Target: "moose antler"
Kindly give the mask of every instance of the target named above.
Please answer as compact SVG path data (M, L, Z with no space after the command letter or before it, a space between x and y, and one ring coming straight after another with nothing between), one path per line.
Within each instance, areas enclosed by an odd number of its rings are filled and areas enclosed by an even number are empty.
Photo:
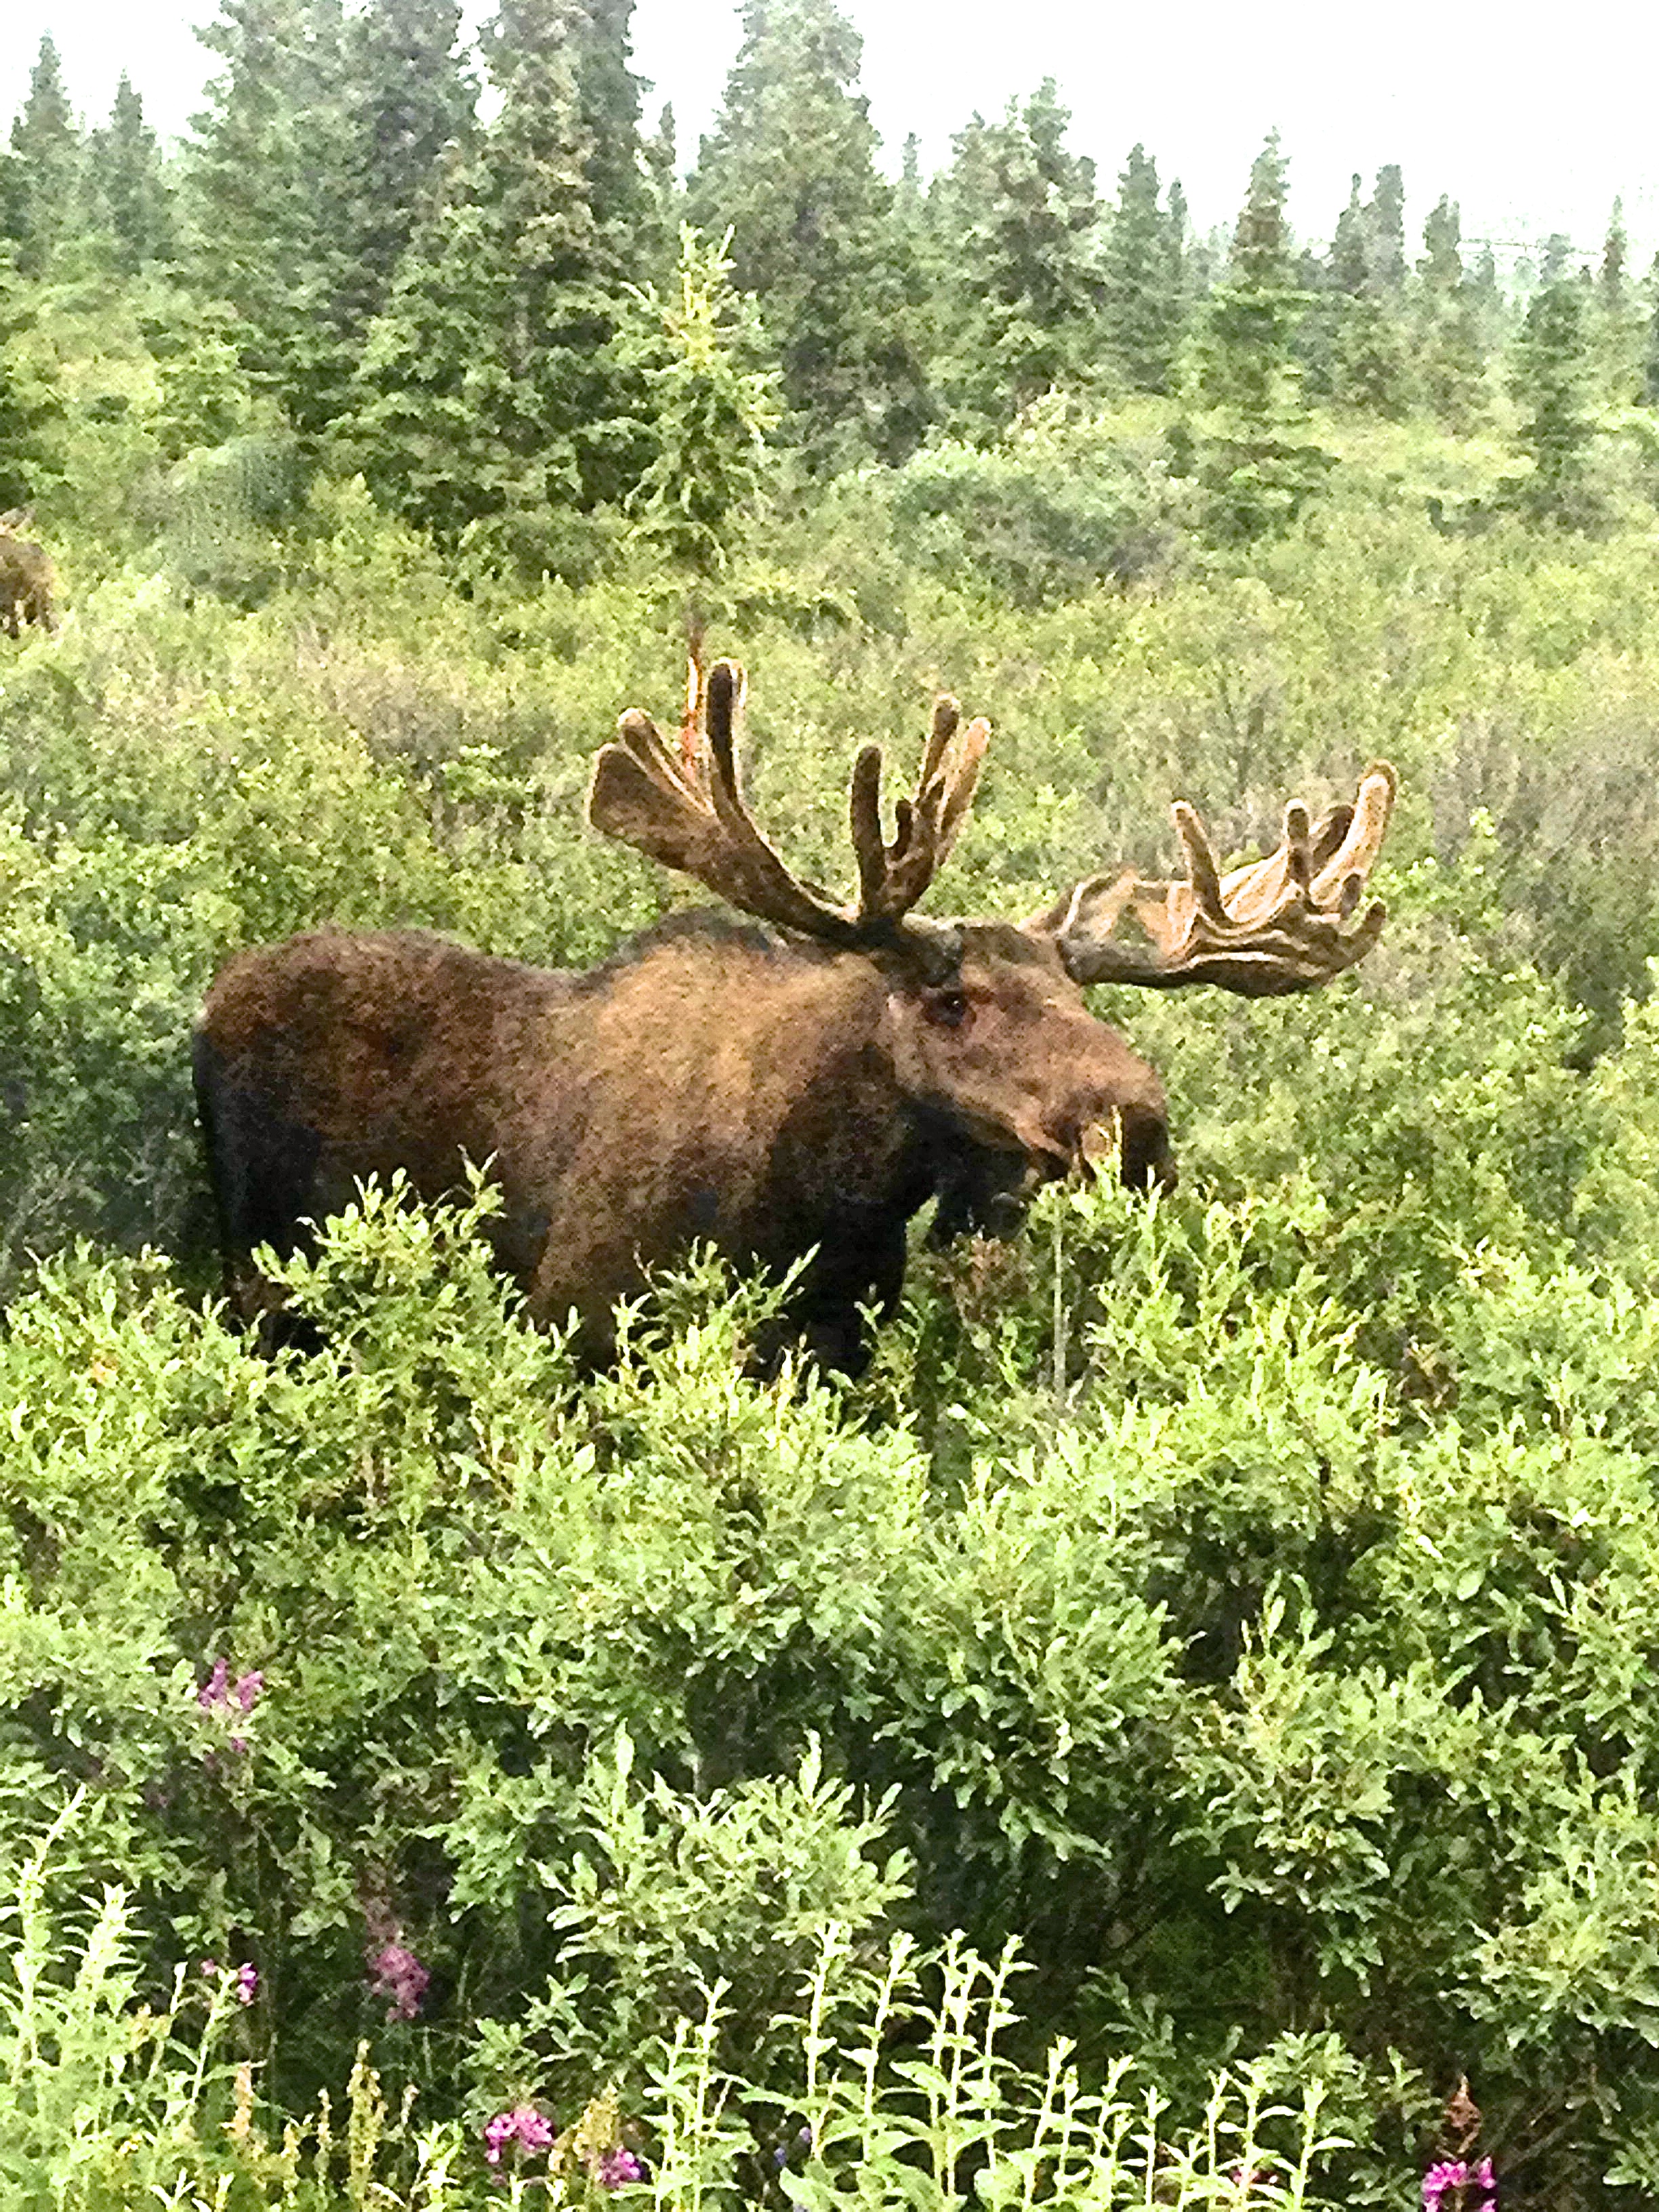
M1024 925L1032 933L1052 937L1068 972L1077 982L1121 982L1164 988L1206 981L1247 995L1277 995L1321 987L1360 959L1377 940L1386 913L1381 901L1352 921L1384 837L1399 781L1393 767L1378 763L1362 779L1355 805L1332 807L1314 827L1298 801L1286 806L1281 843L1270 856L1222 876L1200 817L1184 800L1171 809L1188 864L1186 880L1142 881L1131 871L1085 878L1051 909ZM1113 933L1124 914L1132 914L1150 942L1145 946L1119 941Z
M855 902L840 907L792 872L757 827L742 797L737 758L745 688L743 668L732 660L719 660L702 678L695 652L683 746L690 757L678 761L648 715L632 708L621 717L617 738L596 757L586 807L591 826L695 878L746 913L834 945L854 949L892 943L946 857L969 810L990 729L981 719L959 733L960 710L952 698L937 701L915 793L897 802L894 839L884 840L880 806L881 750L872 744L860 750L850 782L850 817L860 887Z

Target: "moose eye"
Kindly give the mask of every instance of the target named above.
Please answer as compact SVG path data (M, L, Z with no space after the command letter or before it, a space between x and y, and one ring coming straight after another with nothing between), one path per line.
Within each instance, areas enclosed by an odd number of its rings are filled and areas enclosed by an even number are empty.
M932 996L926 1002L927 1017L936 1024L951 1029L958 1029L966 1023L969 1012L969 1001L962 992L951 992Z

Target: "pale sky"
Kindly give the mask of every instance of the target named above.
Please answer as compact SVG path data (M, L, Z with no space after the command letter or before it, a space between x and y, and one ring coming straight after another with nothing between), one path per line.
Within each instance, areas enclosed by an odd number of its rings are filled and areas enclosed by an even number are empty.
M946 156L951 136L975 108L990 114L1051 74L1073 113L1073 143L1097 159L1108 191L1131 143L1143 140L1164 178L1181 177L1199 228L1231 222L1261 138L1276 125L1290 161L1292 221L1301 235L1328 239L1353 170L1401 163L1413 231L1442 191L1462 201L1466 237L1525 243L1559 228L1588 252L1598 248L1613 196L1620 194L1642 266L1659 243L1659 7L1589 0L1571 9L1487 0L1282 0L1272 9L1232 0L1115 8L1073 0L842 0L865 39L864 85L893 168L907 131L921 134L925 168ZM62 53L73 100L93 120L102 120L124 66L163 133L180 131L198 104L209 60L191 27L211 14L215 0L43 0L0 44L0 118L22 100L37 32L50 28ZM711 118L739 37L732 0L637 0L635 66L676 109L684 164Z

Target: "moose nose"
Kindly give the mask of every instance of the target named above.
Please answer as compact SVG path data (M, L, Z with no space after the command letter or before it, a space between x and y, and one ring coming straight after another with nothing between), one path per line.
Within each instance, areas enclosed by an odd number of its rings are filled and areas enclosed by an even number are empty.
M1179 1177L1168 1141L1167 1128L1162 1119L1139 1108L1124 1108L1081 1126L1073 1154L1075 1170L1102 1175L1115 1168L1124 1186L1141 1189L1173 1188Z

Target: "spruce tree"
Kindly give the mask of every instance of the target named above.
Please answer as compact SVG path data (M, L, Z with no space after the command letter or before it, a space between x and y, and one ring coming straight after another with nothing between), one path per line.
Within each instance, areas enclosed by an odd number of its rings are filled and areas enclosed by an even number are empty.
M1540 287L1547 288L1566 278L1572 265L1572 246L1566 234L1557 232L1550 234L1546 240L1538 272L1538 283Z
M1364 290L1370 273L1366 230L1366 216L1362 198L1362 179L1358 172L1352 174L1350 198L1335 226L1328 263L1329 281L1335 289L1350 296L1356 296Z
M1207 528L1220 543L1244 542L1264 534L1291 520L1322 478L1328 459L1307 440L1293 343L1307 297L1296 285L1285 210L1287 173L1276 132L1271 135L1253 166L1248 197L1236 226L1225 280L1210 294L1197 347L1197 397L1212 415L1200 458L1199 475L1207 494Z
M1572 528L1589 528L1600 520L1601 509L1590 483L1590 462L1596 427L1591 408L1594 358L1588 289L1568 269L1534 293L1516 347L1511 381L1514 398L1526 415L1517 441L1533 465L1531 473L1510 483L1511 499L1533 520Z
M1328 279L1334 310L1330 337L1329 391L1338 404L1368 412L1396 417L1407 411L1407 389L1405 345L1397 306L1403 259L1401 173L1389 166L1379 172L1372 200L1361 204L1359 176L1352 177L1349 201L1337 225L1328 265Z
M1293 401L1297 380L1289 342L1305 301L1292 283L1291 252L1285 216L1287 168L1274 131L1253 165L1249 193L1235 228L1225 280L1213 290L1199 360L1198 393L1205 404L1261 422L1275 421Z
M1406 270L1403 175L1399 165L1389 164L1378 169L1371 199L1364 210L1365 250L1368 276L1372 286L1382 295L1397 297L1403 289Z
M343 304L346 324L355 340L386 302L395 270L420 221L434 206L445 161L470 141L477 88L458 51L461 24L460 0L369 0L348 22L345 58L350 203Z
M353 286L355 173L345 77L343 24L337 0L221 0L219 18L198 34L226 65L208 88L208 106L195 120L187 168L188 258L198 295L223 303L234 313L242 365L256 390L274 398L304 435L319 438L337 418L344 403L353 351L348 303Z
M23 220L22 167L7 143L0 140L0 250L14 263L16 247L21 240Z
M1499 283L1494 251L1489 243L1481 246L1466 276L1468 300L1479 354L1484 365L1501 351L1507 339L1514 313Z
M1473 426L1480 410L1481 366L1480 338L1472 289L1465 278L1461 246L1461 222L1458 206L1443 195L1425 221L1423 255L1416 268L1415 320L1419 386L1432 413L1448 429L1464 434Z
M673 263L674 240L658 235L659 209L642 155L641 125L642 85L630 68L630 28L635 0L586 0L574 32L578 122L589 149L586 163L588 202L603 246L619 277L641 279L665 274Z
M27 356L22 343L36 320L30 288L18 280L9 251L0 249L0 511L26 504L46 489L55 473L51 454L52 432L63 410L58 397Z
M779 422L778 382L752 301L732 289L728 238L711 243L686 224L672 283L665 290L642 289L628 349L651 390L654 454L628 504L638 537L660 552L688 582L692 617L701 617L708 588L727 568L749 537L768 467L767 441Z
M500 109L469 160L457 164L430 218L419 227L366 346L356 404L341 442L380 495L411 519L453 541L471 526L488 523L493 541L533 565L553 543L553 511L622 497L637 480L644 461L636 380L618 360L614 343L625 303L611 236L595 221L591 194L592 141L582 123L579 64L589 20L579 0L504 0L486 38L486 56L501 97Z
M1184 316L1184 207L1178 225L1171 191L1172 210L1160 210L1158 168L1139 143L1132 149L1120 179L1119 196L1106 231L1102 263L1102 331L1108 355L1132 388L1159 393L1170 390Z
M91 135L88 164L114 264L124 274L133 274L150 263L170 259L175 244L171 191L154 132L145 123L141 99L125 72L120 76L108 125Z
M686 199L690 219L711 236L732 229L734 283L754 298L781 357L788 434L816 467L861 451L898 460L919 441L929 414L919 344L921 276L895 220L893 190L876 168L877 138L857 82L862 41L831 0L746 0L743 40L714 130L703 141Z
M16 267L21 274L36 278L46 272L54 253L69 234L80 199L84 146L67 94L55 43L49 33L43 35L31 75L28 94L11 127L10 234L16 243Z
M957 138L953 167L938 183L933 220L950 346L935 368L938 382L957 426L975 435L1002 428L1024 406L1052 387L1085 378L1099 350L1103 291L1101 264L1103 215L1091 161L1070 152L1064 142L1070 118L1050 80L1023 106L1012 101L1001 124L988 126L976 118Z
M1640 378L1643 334L1628 275L1628 240L1625 227L1621 200L1614 198L1595 283L1595 346L1600 386L1608 399L1620 405L1633 399Z
M1323 402L1336 398L1340 374L1337 356L1353 301L1364 296L1367 276L1361 177L1353 173L1348 203L1338 217L1329 249L1322 258L1310 245L1303 250L1294 275L1297 286L1305 295L1305 307L1296 330L1294 347L1306 395Z

